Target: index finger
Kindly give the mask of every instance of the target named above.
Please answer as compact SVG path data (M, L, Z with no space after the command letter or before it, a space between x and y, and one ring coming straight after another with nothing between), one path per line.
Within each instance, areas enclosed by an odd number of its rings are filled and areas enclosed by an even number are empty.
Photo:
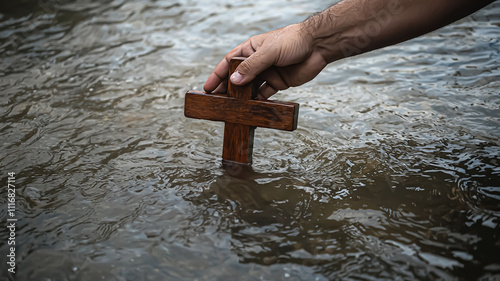
M204 90L207 92L211 92L217 88L223 81L227 79L229 68L229 63L226 58L225 56L218 64L211 74L209 76L206 81L204 86Z
M254 53L255 51L249 42L249 39L236 47L228 53L226 55L217 65L213 71L209 76L205 82L204 89L206 92L210 92L214 90L226 80L228 76L230 67L230 60L234 57L247 57Z

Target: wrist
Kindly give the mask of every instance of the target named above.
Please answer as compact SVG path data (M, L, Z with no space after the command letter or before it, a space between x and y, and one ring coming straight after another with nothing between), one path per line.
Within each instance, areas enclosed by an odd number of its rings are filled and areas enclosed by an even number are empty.
M338 5L329 8L319 13L317 13L300 23L301 26L305 33L311 38L313 51L320 53L328 64L332 62L348 56L343 52L342 47L349 44L351 29L349 25L343 20L342 11L338 9L334 10Z

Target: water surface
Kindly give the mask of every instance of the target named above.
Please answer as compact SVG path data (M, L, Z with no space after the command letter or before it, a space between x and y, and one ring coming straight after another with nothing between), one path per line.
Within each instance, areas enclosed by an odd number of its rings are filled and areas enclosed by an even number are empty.
M256 129L253 172L237 178L220 167L223 123L186 119L183 115L184 92L201 88L207 76L226 52L250 36L303 20L311 13L326 8L324 1L285 1L238 3L231 1L102 1L34 0L1 5L0 12L0 116L2 185L6 187L7 172L16 172L17 202L17 280L477 280L500 280L500 99L499 95L500 5L496 2L476 14L440 30L402 44L332 64L310 84L278 93L274 98L301 103L298 131L290 132ZM0 244L1 277L9 276L5 271L7 244ZM0 239L7 242L8 229L0 228ZM1 200L6 203L7 193L3 186ZM7 207L1 207L0 214L6 219Z

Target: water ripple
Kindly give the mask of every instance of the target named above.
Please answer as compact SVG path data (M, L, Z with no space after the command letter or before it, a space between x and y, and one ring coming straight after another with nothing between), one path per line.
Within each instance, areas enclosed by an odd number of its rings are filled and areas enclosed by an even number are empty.
M477 279L498 278L500 265L498 232L500 220L499 166L500 144L500 100L498 95L499 15L497 3L462 21L408 42L330 65L313 81L301 87L280 92L275 98L301 103L298 131L290 132L256 129L252 169L241 171L221 168L223 124L184 118L183 111L185 90L200 88L213 67L227 51L252 35L299 21L325 6L322 1L294 1L242 3L231 1L61 1L14 1L0 8L0 132L2 136L1 170L16 172L18 225L16 254L20 269L18 280L48 279L53 280L227 280L237 276L242 280L424 280ZM1 228L0 237L8 238L7 228Z

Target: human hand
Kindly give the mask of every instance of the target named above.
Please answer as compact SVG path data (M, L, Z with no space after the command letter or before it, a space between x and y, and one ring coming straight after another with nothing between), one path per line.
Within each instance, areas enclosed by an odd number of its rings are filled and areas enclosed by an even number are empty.
M278 91L303 84L313 79L328 63L319 52L314 51L313 44L313 39L301 24L293 24L270 32L252 37L229 52L221 61L210 75L204 86L204 90L208 92L226 92L230 60L234 57L247 57L230 77L232 83L238 85L244 85L255 79L262 83L258 91L258 99L267 99Z

